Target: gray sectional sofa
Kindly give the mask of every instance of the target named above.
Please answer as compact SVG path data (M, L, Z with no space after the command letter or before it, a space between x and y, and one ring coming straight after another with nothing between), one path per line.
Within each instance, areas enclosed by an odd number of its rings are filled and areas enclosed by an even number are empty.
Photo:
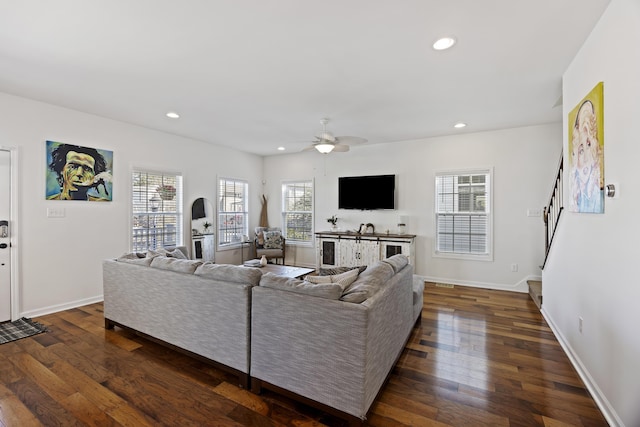
M421 314L423 283L413 278L413 268L402 254L377 262L358 275L356 271L333 276L309 277L305 280L284 278L253 268L191 261L174 251L172 256L140 257L133 255L103 261L105 328L125 327L198 357L204 358L238 375L240 385L259 393L263 387L293 396L326 411L357 422L364 420L371 405L404 348L415 322Z

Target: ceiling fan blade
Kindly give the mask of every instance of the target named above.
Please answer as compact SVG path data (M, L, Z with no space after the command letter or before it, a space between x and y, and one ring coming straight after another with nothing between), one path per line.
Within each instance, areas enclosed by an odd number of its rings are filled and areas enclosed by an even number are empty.
M350 136L340 136L335 138L338 143L345 144L353 145L365 143L368 141L365 139L360 137Z
M348 152L350 149L349 145L347 145L338 143L334 145L333 153L334 152Z
M315 143L311 145L306 147L307 148L305 148L300 151L311 151L315 150Z

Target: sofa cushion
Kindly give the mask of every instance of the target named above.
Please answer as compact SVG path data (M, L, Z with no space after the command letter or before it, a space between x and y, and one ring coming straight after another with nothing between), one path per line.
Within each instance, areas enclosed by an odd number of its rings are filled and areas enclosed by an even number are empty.
M342 286L338 283L322 283L316 284L308 281L276 275L272 273L264 273L260 281L260 286L286 291L318 297L335 300L339 299L342 293Z
M408 263L408 258L404 255L400 254L396 254L382 261L388 263L393 268L394 272L395 273L396 273L406 266Z
M344 290L340 300L355 303L361 303L370 297L382 287L394 274L393 269L390 264L380 261L376 261L357 277L355 281Z
M254 286L259 284L262 274L261 270L257 268L224 264L205 263L199 266L196 270L194 274L205 278L248 285Z
M201 261L182 259L175 258L171 257L161 256L154 256L150 264L152 268L155 268L177 272L184 273L192 274L202 263Z

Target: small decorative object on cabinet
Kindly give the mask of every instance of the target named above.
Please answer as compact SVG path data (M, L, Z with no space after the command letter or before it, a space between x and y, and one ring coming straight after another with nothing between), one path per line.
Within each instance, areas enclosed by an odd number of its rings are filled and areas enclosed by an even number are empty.
M260 265L264 267L265 266L266 266L268 262L266 256L264 255L263 254L260 260Z
M331 224L331 229L332 231L336 231L338 230L337 225L338 218L336 215L332 215L331 217L327 219L327 222Z

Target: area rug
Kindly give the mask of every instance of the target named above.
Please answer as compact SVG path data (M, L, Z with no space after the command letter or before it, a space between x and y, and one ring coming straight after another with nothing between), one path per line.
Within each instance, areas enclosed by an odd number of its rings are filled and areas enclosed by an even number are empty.
M2 344L39 334L48 331L44 325L23 317L22 318L12 322L8 322L0 324L0 344Z

